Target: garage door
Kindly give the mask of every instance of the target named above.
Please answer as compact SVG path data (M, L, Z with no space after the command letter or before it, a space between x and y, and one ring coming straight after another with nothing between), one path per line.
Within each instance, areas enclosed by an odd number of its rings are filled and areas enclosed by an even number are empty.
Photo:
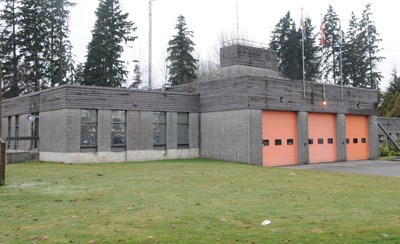
M348 161L355 160L364 160L369 158L368 147L368 116L346 115L346 155Z
M334 162L337 160L336 147L336 114L308 113L308 125L309 159L309 163Z
M263 155L263 166L276 166L297 164L297 150L296 127L296 112L269 111L262 111L262 131L263 147L262 151Z

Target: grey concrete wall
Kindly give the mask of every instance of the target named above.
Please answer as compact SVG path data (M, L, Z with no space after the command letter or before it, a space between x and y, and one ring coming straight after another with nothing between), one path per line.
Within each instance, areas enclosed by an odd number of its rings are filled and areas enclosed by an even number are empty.
M39 114L39 151L50 152L67 152L67 122L68 124L67 115L67 110L65 109L43 112ZM80 126L79 129L80 132Z
M129 120L133 123L128 125L128 129L133 131L133 136L132 140L133 144L128 144L128 149L139 150L153 150L153 112L143 111L133 111L129 113ZM131 139L130 137L126 139ZM131 136L131 131L130 134Z
M201 157L240 162L260 165L262 160L261 157L261 111L241 110L229 111L205 113L201 114ZM255 134L254 131L258 131L258 132L255 138L250 138ZM250 152L256 152L253 156ZM254 115L253 119L249 118Z
M74 109L78 109L83 108L105 110L109 109L133 111L139 111L143 110L148 111L186 112L199 112L199 95L195 94L179 93L153 90L147 91L135 90L123 88L113 88L86 86L66 85L48 89L38 92L32 93L14 98L4 100L2 103L2 117L55 110L67 108Z
M190 113L189 116L189 148L192 149L199 149L200 145L200 116L202 116L198 113Z
M400 118L393 118L379 117L378 120L389 134L394 140L400 140ZM379 127L378 131L378 135L381 136L382 140L381 138L380 143L390 143L392 142L388 141L387 137L381 129Z
M374 105L377 99L377 94L376 90L347 87L343 87L343 101L341 94L341 87L336 85L325 85L318 83L306 82L305 92L307 96L303 97L303 85L302 81L279 78L248 76L241 76L205 82L183 85L170 88L176 92L200 93L200 112L209 112L248 109L293 111L352 114L367 115L376 115L378 111ZM328 105L323 107L322 103L324 90L326 99L328 99Z
M22 137L28 137L32 136L32 124L27 118L28 114L21 114L19 117L19 136ZM18 142L18 146L17 150L19 150L26 151L31 149L31 141L26 140L22 140Z
M98 110L98 135L97 133L98 141L98 151L100 152L104 152L111 151L111 110Z
M262 48L255 47L246 45L237 44L235 45L227 46L220 48L220 67L226 67L236 65L241 65L245 66L258 67L278 71L278 61L276 52L270 49Z
M225 78L238 76L249 75L265 77L277 77L280 75L277 71L269 69L255 67L251 67L242 65L231 65L233 66L223 67L221 69L221 77Z
M346 131L345 114L337 114L336 117L336 136L337 156L337 161L346 161Z
M377 116L369 116L368 125L368 133L369 153L369 158L373 160L379 158L379 149L378 130L378 120Z
M81 150L81 109L66 109L66 114L67 118L66 119L67 123L66 132L66 141L67 145L66 148L66 152L80 152Z
M306 112L298 112L297 115L297 140L298 160L298 164L305 164L309 163L309 155L308 134L308 113Z
M11 152L6 154L6 160L7 164L23 162L39 160L39 155L38 153L28 152Z

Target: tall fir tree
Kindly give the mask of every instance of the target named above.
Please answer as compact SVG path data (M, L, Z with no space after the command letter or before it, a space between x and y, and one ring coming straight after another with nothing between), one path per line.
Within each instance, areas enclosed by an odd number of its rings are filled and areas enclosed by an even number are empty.
M400 77L398 75L396 68L393 68L392 73L392 77L389 82L389 87L388 85L387 93L398 94L400 94Z
M143 80L142 82L142 75L141 71L140 66L137 62L134 67L134 78L132 83L129 88L134 89L138 89L140 84L142 84Z
M18 96L21 92L20 89L18 71L19 61L19 57L18 32L18 24L20 16L18 12L19 2L18 0L0 0L4 5L2 10L0 14L0 18L1 24L3 28L1 32L0 43L0 59L3 65L2 76L3 74L3 98L10 98Z
M119 0L100 0L99 5L96 11L96 15L97 19L93 30L92 31L92 39L88 46L88 52L86 62L84 66L83 77L83 85L88 85L112 87L122 87L126 80L127 71L123 61L121 60L121 56L124 50L122 44L133 41L137 38L131 35L136 29L133 22L128 20L128 13L122 13L122 11Z
M295 23L291 17L290 12L287 13L276 25L271 35L271 40L269 44L269 47L277 52L277 56L279 64L278 67L281 75L290 79L302 79L302 65L301 61L302 55L301 42L301 35L297 29Z
M377 89L382 78L381 73L377 71L377 64L384 58L381 56L379 56L381 49L378 45L382 41L379 37L379 35L374 24L374 22L371 18L371 4L367 4L362 14L362 17L359 24L359 34L358 38L359 40L358 44L362 49L362 58L364 61L363 73L365 74L365 83L361 85L361 87Z
M179 15L177 19L178 22L175 27L177 34L168 42L168 46L167 50L168 54L167 60L169 63L169 82L173 85L179 85L193 82L197 77L196 73L197 67L197 61L192 55L194 48L195 44L191 39L193 36L193 32L188 30L185 20L184 16Z
M48 0L21 0L21 9L20 7L21 14L19 38L20 44L21 45L20 50L23 64L22 71L23 69L22 79L25 85L23 93L35 91L48 87L48 80L45 80L47 63L45 51L46 49L46 42L48 35L48 17L49 12L47 11L48 5Z
M319 71L320 66L319 47L317 46L317 42L316 40L317 38L314 32L315 27L312 24L312 20L308 17L305 18L304 41L304 53L305 75L305 79L309 81L314 81L319 78L320 74L320 69Z
M70 73L70 68L73 64L71 48L72 48L69 38L69 15L70 13L69 8L77 5L68 0L51 0L48 2L49 18L49 32L46 49L46 56L48 60L47 73L48 78L52 87L72 82L67 74Z
M340 66L338 61L339 59L339 51L338 42L339 38L338 34L337 29L339 25L339 18L331 5L329 5L327 12L324 17L324 24L326 40L326 45L322 49L322 65L323 79L332 80L336 84L340 84Z
M343 79L343 85L350 85L356 87L360 87L362 83L366 80L364 75L360 69L363 65L362 52L362 48L359 43L359 33L358 20L353 11L351 17L349 21L349 27L346 33L345 38L345 45L343 45L342 54Z

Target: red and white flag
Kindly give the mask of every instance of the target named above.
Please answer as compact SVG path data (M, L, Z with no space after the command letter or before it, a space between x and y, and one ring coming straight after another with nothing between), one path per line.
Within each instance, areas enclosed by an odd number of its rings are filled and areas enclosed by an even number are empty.
M326 39L324 27L324 22L322 18L321 20L321 24L320 28L321 36L321 45L324 46L326 45Z

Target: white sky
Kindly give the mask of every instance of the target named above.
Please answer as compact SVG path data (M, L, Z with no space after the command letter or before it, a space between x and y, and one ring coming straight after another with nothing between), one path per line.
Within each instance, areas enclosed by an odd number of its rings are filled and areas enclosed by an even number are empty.
M342 21L342 28L346 31L352 10L359 17L367 4L372 2L372 17L382 40L380 46L384 49L381 53L386 59L382 61L378 69L385 76L381 84L381 88L386 89L392 69L396 66L400 69L400 35L397 29L396 20L400 6L400 1L356 0L302 0L284 0L278 1L256 0L238 0L239 6L239 28L241 33L245 33L248 40L264 43L269 43L270 32L283 16L290 10L293 19L299 24L302 6L304 10L304 17L309 16L316 27L315 32L319 30L321 12L324 16L330 3ZM195 57L206 60L210 57L215 57L218 38L222 33L236 33L237 21L236 0L155 0L152 4L153 16L152 20L153 26L152 36L153 84L160 86L163 81L162 76L165 63L167 43L176 32L174 28L177 22L177 18L180 13L185 17L188 29L194 32L194 39L196 52ZM96 18L94 13L98 5L98 0L75 0L78 5L71 10L71 17L70 26L74 57L76 62L84 62L87 51L86 47L91 39L91 34ZM147 69L148 59L148 0L119 0L124 10L129 13L129 19L133 21L137 30L134 34L139 37L131 44L132 48L125 48L124 60L140 60L142 69ZM144 72L143 77L146 83L148 75ZM128 69L133 70L131 61Z

